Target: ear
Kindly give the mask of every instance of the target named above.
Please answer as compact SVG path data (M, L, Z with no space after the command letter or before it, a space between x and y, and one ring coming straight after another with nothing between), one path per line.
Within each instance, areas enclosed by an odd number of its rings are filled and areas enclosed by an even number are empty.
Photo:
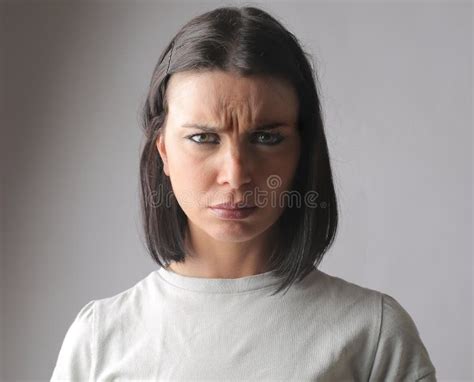
M168 160L166 150L164 135L161 131L156 140L156 146L160 156L163 162L163 170L166 175L169 176Z

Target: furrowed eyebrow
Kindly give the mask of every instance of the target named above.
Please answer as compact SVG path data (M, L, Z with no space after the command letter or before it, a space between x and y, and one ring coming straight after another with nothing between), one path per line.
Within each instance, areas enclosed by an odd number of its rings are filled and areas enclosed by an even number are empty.
M188 124L183 124L182 127L187 128L196 128L206 132L212 133L216 133L224 130L213 127L205 125L199 124L190 124L186 123ZM285 126L285 123L275 122L274 123L270 123L258 126L250 130L260 131L258 130L270 130L278 127Z

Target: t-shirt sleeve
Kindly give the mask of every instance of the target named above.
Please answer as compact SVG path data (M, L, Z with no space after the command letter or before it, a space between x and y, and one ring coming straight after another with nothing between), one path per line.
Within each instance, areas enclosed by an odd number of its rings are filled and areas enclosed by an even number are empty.
M65 336L51 377L51 381L87 381L90 377L91 368L94 357L94 301L94 300L87 303L79 312L68 329Z
M379 337L372 369L370 374L369 381L411 381L436 382L436 370L430 359L429 355L421 339L417 328L413 320L406 310L392 297L386 294L382 293L382 308Z

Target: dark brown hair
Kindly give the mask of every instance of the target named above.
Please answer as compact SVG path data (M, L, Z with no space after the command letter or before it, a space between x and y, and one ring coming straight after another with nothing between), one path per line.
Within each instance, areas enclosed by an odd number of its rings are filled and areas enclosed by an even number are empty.
M222 7L205 13L194 18L184 25L163 51L154 70L142 114L142 123L146 139L140 159L141 209L147 248L154 260L161 266L166 266L172 261L183 262L186 255L184 243L188 219L174 197L167 199L173 193L170 181L163 171L163 163L156 147L156 140L162 129L167 114L166 90L169 79L175 72L217 70L236 72L241 75L269 75L288 80L296 89L300 106L298 124L301 142L301 153L294 179L293 190L305 195L309 192L317 193L319 204L309 206L305 203L298 207L286 207L278 220L279 240L267 266L275 275L281 277L282 281L275 293L291 286L295 281L299 282L317 267L334 240L338 221L338 209L321 113L320 102L316 85L316 75L310 63L311 58L302 48L296 37L285 28L280 22L263 10L253 7Z

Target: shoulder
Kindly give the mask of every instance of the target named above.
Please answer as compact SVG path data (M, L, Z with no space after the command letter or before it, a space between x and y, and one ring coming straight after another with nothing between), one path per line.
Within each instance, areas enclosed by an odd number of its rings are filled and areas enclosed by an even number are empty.
M95 337L95 326L94 328L95 312L94 307L95 301L93 300L83 306L79 311L70 325L62 342L53 372L51 377L51 381L62 380L84 380L88 379L90 370L96 353L94 337Z
M133 286L114 295L107 297L94 300L94 305L96 320L105 321L119 318L122 316L137 313L151 301L156 290L156 288L153 284L155 276L155 270L149 274L149 275L135 283Z
M350 282L338 277L330 275L318 270L319 285L320 293L327 295L327 299L336 304L342 304L358 306L364 310L370 307L370 311L372 320L377 327L380 336L389 338L403 335L408 339L418 340L419 336L418 330L412 317L397 299L387 293L366 287Z
M384 330L389 331L394 331L398 327L403 327L416 332L416 327L412 318L408 312L397 299L385 292L363 286L329 274L319 270L316 271L313 284L316 293L327 297L326 299L336 304L347 303L345 304L359 305L357 304L370 305L372 308L372 312L376 313L374 317L379 325L384 324Z
M370 305L377 310L380 308L382 300L382 293L376 290L354 283L337 276L331 275L318 269L316 269L312 277L314 281L309 281L312 285L315 294L326 297L327 301L337 304L345 303L354 305L361 304L366 304Z
M381 312L379 322L379 332L377 344L375 348L371 373L371 380L388 379L422 381L436 381L436 371L427 349L424 344L414 320L405 308L393 297L386 293L381 293Z
M91 325L93 321L94 317L94 307L96 300L91 300L81 307L79 311L76 315L74 321L77 327L85 328Z
M328 274L318 270L316 277L319 281L315 283L316 291L324 297L324 304L329 304L328 311L337 312L338 317L343 317L344 320L350 317L350 327L360 328L370 339L370 360L371 368L370 381L389 380L395 380L406 381L411 380L436 381L435 368L426 349L414 320L402 304L394 297L384 292L362 286Z
M385 335L396 334L402 334L414 337L418 337L419 333L414 321L405 308L393 297L385 293L381 293L381 309L382 313L381 322L382 329Z
M127 324L133 328L142 316L141 307L147 306L146 302L151 296L154 271L128 289L110 297L90 301L83 305L70 325L63 340L51 380L89 380L92 371L98 356L103 349L104 343L109 342L114 345L114 333L125 333Z
M320 270L316 270L305 283L303 301L304 309L310 309L312 314L317 318L318 322L323 322L335 332L345 333L345 340L365 343L364 354L370 353L377 341L382 313L382 294L378 291L348 281L342 278L330 275Z

